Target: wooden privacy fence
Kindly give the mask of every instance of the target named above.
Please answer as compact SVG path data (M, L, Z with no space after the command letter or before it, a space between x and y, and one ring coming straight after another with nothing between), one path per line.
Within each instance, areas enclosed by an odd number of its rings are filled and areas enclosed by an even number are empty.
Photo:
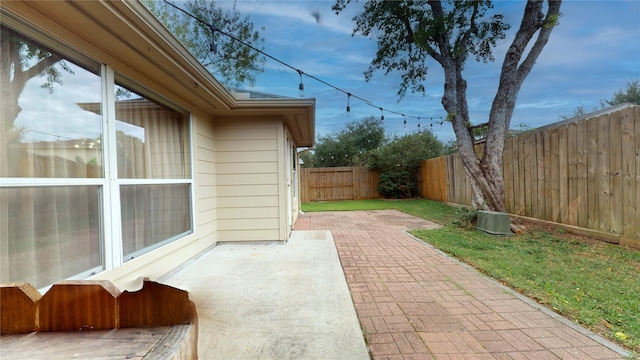
M595 230L613 235L608 241L640 244L640 106L628 106L617 111L577 121L560 123L507 139L503 156L504 168L506 209L509 213ZM466 205L471 205L471 189L467 182L459 154L424 161L422 169L422 193L424 197ZM446 193L442 189L446 183Z
M333 167L329 168L301 168L300 178L301 188L301 202L363 199L380 197L377 188L379 180L379 172L365 167Z

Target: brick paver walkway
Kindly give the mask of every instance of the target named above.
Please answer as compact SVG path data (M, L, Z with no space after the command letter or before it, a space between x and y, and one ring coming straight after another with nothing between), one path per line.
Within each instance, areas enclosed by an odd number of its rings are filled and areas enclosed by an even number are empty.
M330 229L333 235L355 307L370 353L374 359L622 359L621 355L593 339L599 337L579 327L570 326L527 302L475 271L409 236L403 230L433 227L435 224L393 210L373 211L310 213L301 215L296 223L296 230Z

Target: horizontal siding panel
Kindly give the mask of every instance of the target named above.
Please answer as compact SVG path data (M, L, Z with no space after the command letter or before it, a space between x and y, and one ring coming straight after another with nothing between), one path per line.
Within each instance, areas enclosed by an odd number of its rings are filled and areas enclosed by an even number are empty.
M272 218L277 219L278 215L278 207L250 207L246 208L222 208L218 209L218 220L237 219L261 219Z
M218 230L222 231L241 230L278 230L278 219L257 219L250 221L243 219L228 219L226 220L218 220Z
M205 198L201 198L197 200L198 210L202 212L203 211L211 210L212 209L216 209L217 205L217 198L215 197L209 197Z
M277 142L274 138L274 140L216 140L216 151L224 152L225 151L277 151Z
M277 129L273 126L257 127L253 126L241 127L233 127L218 127L216 134L216 139L219 140L238 139L243 140L273 140L277 138Z
M223 174L217 176L217 181L218 185L222 186L227 185L269 185L274 184L275 186L278 182L278 177L276 173L271 173L269 174L228 174L230 175Z
M215 175L216 173L216 164L212 161L202 160L198 160L196 163L196 170L197 174L210 175Z
M202 186L215 186L217 183L217 176L216 176L212 174L198 174L195 180L198 185L198 192Z
M197 134L196 139L196 147L200 148L201 149L209 149L213 150L215 147L215 140L208 136L203 135L201 134Z
M237 231L218 231L218 241L282 241L285 239L279 239L279 230L239 230Z
M241 207L250 207L254 206L259 207L263 207L278 206L278 196L272 195L274 196L256 196L246 197L242 196L238 197L227 197L217 198L217 202L218 208Z
M214 162L215 160L215 153L213 149L197 148L196 149L196 159L203 161Z
M205 237L213 236L215 240L216 232L219 231L219 230L217 221L211 221L209 222L208 222L198 226L197 231L198 237L202 238Z
M202 225L208 224L208 223L217 221L217 213L216 209L209 209L205 211L201 211L196 214L196 224L199 228Z
M226 185L224 186L219 186L218 191L218 195L220 198L224 197L247 196L278 195L278 185Z
M216 197L218 192L216 187L215 185L211 185L209 186L198 186L196 193L197 198L200 199L208 198L212 197Z
M225 163L217 165L218 174L242 174L265 173L277 173L277 162L249 162L245 163Z
M217 156L216 160L218 164L227 163L241 163L264 162L278 162L278 155L277 151L262 151L258 152L248 151L239 151L235 152L231 151L225 152L216 152Z

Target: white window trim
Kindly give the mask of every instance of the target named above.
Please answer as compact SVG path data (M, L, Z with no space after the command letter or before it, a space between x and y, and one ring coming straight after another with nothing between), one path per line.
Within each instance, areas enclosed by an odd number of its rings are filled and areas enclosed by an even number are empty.
M121 224L120 186L140 184L190 184L190 231L175 236L136 253L136 257L153 251L179 239L196 233L195 154L193 114L185 109L178 109L187 114L187 125L189 144L190 177L185 179L119 179L117 171L116 131L115 104L115 71L107 65L100 63L100 75L102 92L101 106L103 131L103 178L1 178L2 188L29 187L78 186L86 185L100 187L100 211L102 215L100 231L100 246L103 264L70 277L67 279L83 279L101 272L113 270L124 264L123 244ZM2 12L3 21L9 27L22 33L26 36L67 56L74 61L95 63L94 60L59 42L55 39L34 30L20 21ZM151 94L153 100L177 110L176 105L148 90L143 90L142 95ZM136 89L144 87L136 85ZM133 80L126 82L134 84Z
M103 191L103 197L102 210L108 209L108 211L103 211L103 232L104 238L102 241L104 248L104 260L105 271L113 270L123 264L122 237L122 233L120 224L121 220L120 201L120 197L117 168L117 152L111 149L116 149L115 86L115 74L114 70L103 64L101 68L102 89L103 89L102 97L103 129L104 136L103 153L104 175L106 182Z

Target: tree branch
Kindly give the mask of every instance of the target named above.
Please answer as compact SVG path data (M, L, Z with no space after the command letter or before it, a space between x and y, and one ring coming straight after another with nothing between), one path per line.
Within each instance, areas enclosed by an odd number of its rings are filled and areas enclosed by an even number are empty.
M536 40L529 53L519 67L517 73L518 82L522 84L527 76L530 72L548 40L553 29L556 26L557 20L560 15L560 11L561 1L548 0L549 7L545 19L540 27L540 31Z

